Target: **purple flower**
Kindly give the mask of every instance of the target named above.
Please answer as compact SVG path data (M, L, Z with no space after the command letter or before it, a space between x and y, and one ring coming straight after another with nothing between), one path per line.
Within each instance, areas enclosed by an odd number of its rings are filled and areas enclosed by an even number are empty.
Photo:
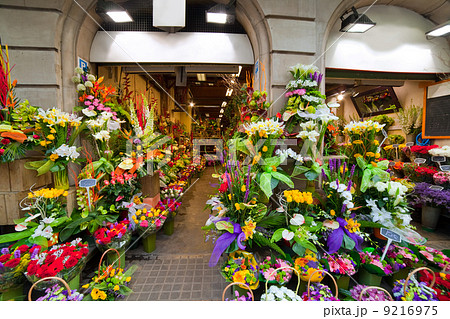
M0 262L0 270L3 270L4 266L2 262Z
M353 176L356 168L356 165L353 165L351 169L350 176L350 180Z
M2 254L8 254L9 253L9 249L7 248L2 248L1 251Z
M137 144L141 144L142 143L140 139L137 138L133 140L133 143L137 145Z
M15 250L14 253L14 258L20 258L21 257L21 253L20 250Z

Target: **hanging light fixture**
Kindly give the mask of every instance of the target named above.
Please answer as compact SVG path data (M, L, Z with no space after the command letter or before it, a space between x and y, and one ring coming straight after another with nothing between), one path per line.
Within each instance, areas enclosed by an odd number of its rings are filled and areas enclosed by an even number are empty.
M220 3L215 5L206 11L206 19L207 23L227 24L231 24L234 23L235 19L235 5L234 7L235 0L231 0L227 5L223 4Z
M340 18L342 22L341 23L341 27L340 32L363 33L367 31L377 24L371 20L364 14L359 14L354 6L352 8L344 12Z

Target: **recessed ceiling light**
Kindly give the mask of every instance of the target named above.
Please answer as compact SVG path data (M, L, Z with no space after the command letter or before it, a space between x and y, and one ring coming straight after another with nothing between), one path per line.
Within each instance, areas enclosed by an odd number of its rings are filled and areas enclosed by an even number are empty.
M200 81L206 81L206 76L203 72L202 74L197 74L197 80Z
M342 101L344 97L342 93L341 93L337 96L337 100L341 101L341 99Z
M208 117L209 117L209 113L206 113L205 116Z
M109 11L105 13L115 22L118 23L132 22L133 20L126 10L122 11Z
M196 105L192 102L191 101L189 105L192 107L194 107Z

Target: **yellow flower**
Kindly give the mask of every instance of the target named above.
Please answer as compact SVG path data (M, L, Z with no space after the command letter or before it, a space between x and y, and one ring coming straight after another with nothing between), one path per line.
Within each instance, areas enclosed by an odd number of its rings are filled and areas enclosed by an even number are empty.
M241 228L244 233L246 237L246 239L253 238L253 233L256 226L256 224L251 220L247 221L245 221L245 226L241 227Z
M379 141L378 140L374 140L373 143L376 147L377 146L379 145Z
M362 155L358 153L354 154L354 156L355 158L362 157Z
M331 210L330 212L331 216L335 216L336 213L335 210Z
M115 285L113 289L115 291L117 291L121 288L117 285Z
M388 145L384 147L384 150L388 151L389 150L393 149L393 145Z
M240 210L241 209L239 203L235 203L235 206L236 210Z
M242 192L246 192L246 186L244 185L242 185L241 190Z
M88 284L86 284L81 287L85 289L89 288L90 285Z
M131 277L127 277L126 280L126 282L130 282L131 281Z
M375 157L375 154L372 152L366 152L366 156L371 157Z
M231 200L232 196L233 195L229 194L228 195L229 200Z
M357 140L353 141L353 144L363 144L363 141L361 140Z
M375 157L376 159L380 158L381 154L379 153L375 153Z
M59 157L59 155L57 154L51 154L49 158L51 161L56 161Z
M263 152L267 152L268 148L267 146L264 146L262 149Z
M50 133L47 137L47 139L52 140L56 139L55 138L55 136L51 134Z
M56 130L52 127L50 130L51 135L52 134L55 134L56 132Z
M44 147L48 144L45 140L41 140L43 141L40 141L40 145Z

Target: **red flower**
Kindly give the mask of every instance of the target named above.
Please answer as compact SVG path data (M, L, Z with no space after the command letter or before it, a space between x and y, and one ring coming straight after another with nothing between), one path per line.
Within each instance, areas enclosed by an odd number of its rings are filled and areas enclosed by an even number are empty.
M225 182L221 184L218 191L222 193L223 193L228 189L228 185L227 182Z
M3 138L1 142L3 145L7 145L11 143L12 142L8 139L4 138L4 140Z
M73 267L78 263L79 259L75 258L76 257L71 256L66 262L64 266L65 266L66 269L72 268Z
M82 248L81 247L80 252L82 255L83 256L87 256L89 252L89 249L85 248Z
M280 119L281 119L281 115L282 117L281 113L278 112L276 115L277 118Z
M27 271L29 275L33 275L36 274L36 270L37 271L39 266L37 264L37 260L34 260L30 262L28 266Z
M101 240L101 244L107 244L111 242L111 238L107 237L106 237L102 239Z
M11 254L7 254L0 256L0 261L1 263L5 263L7 261L11 258Z
M53 263L56 259L56 256L52 254L50 256L49 254L45 260L46 263L49 264Z
M16 258L12 259L8 261L4 264L4 266L10 268L14 268L20 263L21 259L19 258Z
M21 254L26 253L24 252L28 251L29 247L26 245L22 245L18 247L17 250L20 250Z
M4 154L5 150L0 148L0 156Z

